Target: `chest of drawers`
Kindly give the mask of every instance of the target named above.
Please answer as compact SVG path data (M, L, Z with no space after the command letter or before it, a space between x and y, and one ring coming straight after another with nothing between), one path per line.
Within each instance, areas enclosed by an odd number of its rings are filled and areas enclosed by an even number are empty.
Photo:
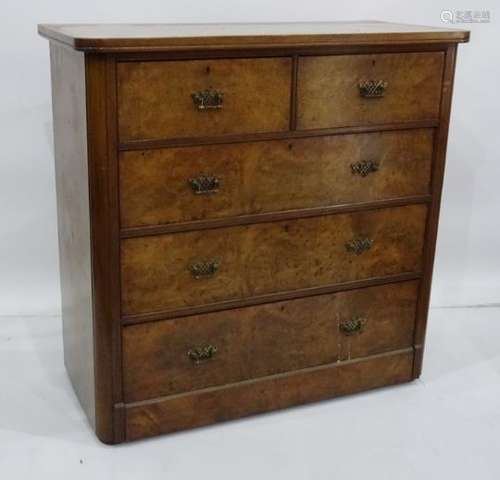
M101 441L118 443L411 380L420 376L440 201L457 42L467 42L469 32L375 22L237 25L39 25L39 31L50 43L65 365L80 401Z

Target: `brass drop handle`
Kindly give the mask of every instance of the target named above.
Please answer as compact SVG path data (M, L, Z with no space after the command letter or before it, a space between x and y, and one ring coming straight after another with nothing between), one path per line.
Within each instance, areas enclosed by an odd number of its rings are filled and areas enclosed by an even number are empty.
M217 272L220 266L220 260L216 259L208 259L210 260L196 262L189 265L189 270L195 279L200 279L213 277Z
M340 323L340 330L344 335L349 336L362 333L366 320L362 318L358 317L359 318L355 318L348 320L344 321Z
M358 237L351 240L345 244L345 247L348 252L356 255L360 255L365 252L371 249L372 245L373 245L374 241L368 237Z
M205 90L192 93L191 96L193 102L198 111L209 110L217 110L223 108L224 92L210 88Z
M209 344L207 345L199 346L189 349L187 353L188 357L193 363L198 364L206 361L211 359L217 352L217 347L213 345Z
M362 80L358 82L359 93L361 97L370 99L373 98L379 98L384 97L388 84L388 82L383 80L376 80L370 79L368 80Z
M189 179L188 182L192 190L195 195L212 194L217 193L219 189L221 180L218 176L202 174L200 175Z
M362 177L365 177L371 173L375 173L379 170L380 166L378 162L370 160L366 160L362 161L359 161L351 164L351 170L353 175L358 175Z

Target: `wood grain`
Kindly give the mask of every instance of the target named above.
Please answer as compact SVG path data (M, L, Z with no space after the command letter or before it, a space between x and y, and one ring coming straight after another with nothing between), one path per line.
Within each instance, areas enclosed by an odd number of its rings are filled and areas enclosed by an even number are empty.
M114 129L116 123L115 104L114 59L105 56L88 54L86 58L86 74L85 79L87 90L88 152L91 233L92 255L92 279L93 299L94 345L96 397L96 434L104 443L115 443L123 441L122 432L114 417L114 404L121 401L121 365L120 350L121 346L120 323L119 241L117 160L116 135ZM75 180L81 182L86 180L80 178Z
M429 193L433 137L431 128L355 135L341 135L283 141L271 141L236 144L122 152L120 156L120 191L121 225L125 228L134 226L167 224L342 204L365 202L425 194ZM187 180L203 174L209 174L221 179L218 193L195 196ZM366 161L375 161L379 166L379 170L366 176L353 175L351 165Z
M165 311L160 311L122 316L122 325L133 325L161 320L179 318L194 315L245 307L301 298L309 296L328 294L388 284L415 280L419 280L422 276L421 273L406 272L404 273L379 277L373 277L366 279L349 281L319 286L258 295L241 299L235 299L226 301L186 307Z
M54 129L65 362L76 393L100 441L118 443L418 378L421 371L444 167L457 42L468 41L469 32L375 22L337 22L316 24L172 25L40 25L39 33L51 39ZM184 177L221 172L220 193L200 201L187 189ZM197 112L190 93L208 88L224 90L226 103L220 112ZM387 80L388 86L384 98L361 99L357 88L359 79ZM210 343L219 347L216 355L207 363L191 364L185 350ZM217 258L220 268L212 278L195 279L188 270L192 263ZM348 172L353 159L379 161L380 170L361 179ZM346 251L347 241L372 238L372 247L359 255ZM362 320L362 332L348 337L338 326L349 318Z
M413 339L418 282L413 281L317 296L165 321L127 327L123 330L124 392L126 402L143 400L315 366L410 347ZM218 353L204 363L194 364L187 354L190 349L208 345L216 346ZM360 333L348 336L338 329L342 322L362 317L363 327Z
M301 57L299 62L297 103L297 129L327 128L348 126L436 119L439 114L439 103L441 91L441 82L445 55L441 52L426 52L424 53L396 53L386 54L317 56ZM388 83L385 95L380 98L365 98L360 95L358 85L363 80L382 80Z
M91 251L88 182L80 180L88 178L85 70L85 59L83 54L72 51L56 44L50 45L55 163L58 218L59 258L65 366L79 400L93 428L96 426L94 345L93 309L91 285Z
M411 122L399 123L370 124L344 127L327 128L307 130L291 130L279 132L266 132L250 134L237 134L233 135L196 137L150 140L139 140L120 143L118 147L120 151L143 150L177 147L203 145L229 144L234 143L245 143L270 140L286 140L333 135L366 133L426 128L435 128L440 124L437 119Z
M122 228L120 232L121 238L130 238L179 232L197 230L201 230L231 226L252 224L257 223L265 223L271 221L277 221L300 218L316 217L317 216L377 209L389 207L396 207L417 204L427 204L431 202L432 197L429 193L424 195L419 195L364 202L333 205L285 210L278 212L268 212L230 217L224 217L204 220L155 225L151 225Z
M250 48L305 46L317 47L327 45L386 45L425 44L468 41L470 32L462 30L410 25L376 21L356 21L354 22L301 22L279 23L187 24L52 24L43 24L38 26L39 33L46 37L66 44L73 48L90 51L122 53L129 52L155 52L194 49L204 51L213 49Z
M233 419L301 404L318 401L346 394L409 381L411 377L413 358L413 350L405 350L357 361L336 363L304 370L196 392L144 402L135 403L126 405L126 439L130 441L151 436Z
M226 228L122 240L122 314L143 313L196 305L346 281L409 272L419 272L426 215L426 205L413 205L404 207ZM212 278L194 279L189 270L191 263L213 259L220 261L220 269ZM359 256L347 251L346 243L361 236L375 240L372 248Z
M414 378L418 378L421 374L425 339L431 290L436 242L437 237L443 180L445 171L446 153L454 78L456 58L456 46L450 46L446 53L445 68L443 74L443 89L440 107L440 125L435 136L435 140L431 187L432 193L432 201L430 206L426 231L426 238L423 267L424 281L420 289L417 316L417 321L414 344L419 346L415 356L414 373Z
M259 59L210 60L159 62L128 62L118 64L118 100L119 134L121 141L176 137L189 137L287 130L289 126L290 98L292 63L290 58L266 58ZM195 108L191 94L213 88L224 93L223 107L219 109L200 111Z

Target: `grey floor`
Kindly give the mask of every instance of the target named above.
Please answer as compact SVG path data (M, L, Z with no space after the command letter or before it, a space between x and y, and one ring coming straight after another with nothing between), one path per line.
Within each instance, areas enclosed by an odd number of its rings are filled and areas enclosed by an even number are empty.
M96 440L86 422L73 394L63 368L60 319L56 317L0 318L0 478L5 479L148 479L177 480L201 478L205 480L307 479L322 480L342 479L421 480L500 479L500 308L431 309L423 378L411 384L389 388L173 435L116 447L103 446Z

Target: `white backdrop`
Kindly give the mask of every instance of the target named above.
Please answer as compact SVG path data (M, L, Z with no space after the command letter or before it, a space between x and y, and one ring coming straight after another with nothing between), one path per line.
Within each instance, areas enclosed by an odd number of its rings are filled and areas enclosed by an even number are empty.
M53 158L48 43L36 34L36 23L129 22L162 23L358 20L370 19L439 26L444 26L439 17L442 10L490 10L491 23L456 25L471 30L471 43L459 47L442 210L433 287L432 305L440 306L500 303L500 130L499 126L500 100L498 89L500 82L500 31L493 0L478 2L424 0L407 2L392 0L341 2L321 0L185 0L181 1L153 0L87 0L83 2L30 0L2 0L1 8L3 19L0 35L0 140L0 315L22 315L59 314L59 291L55 192Z

